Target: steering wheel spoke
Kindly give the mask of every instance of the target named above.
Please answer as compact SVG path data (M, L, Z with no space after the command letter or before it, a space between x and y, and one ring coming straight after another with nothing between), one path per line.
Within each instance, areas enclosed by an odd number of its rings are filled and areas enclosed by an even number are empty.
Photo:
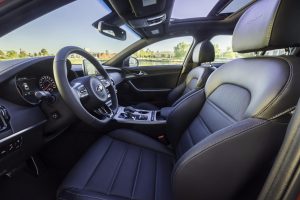
M117 111L118 107L118 101L116 91L112 82L104 67L101 64L101 63L90 54L84 50L78 47L69 46L64 48L59 51L55 57L53 65L55 82L62 97L65 102L80 119L96 127L100 127L105 124L109 122ZM83 57L92 63L99 73L102 78L95 76L87 76L79 77L70 82L69 82L67 74L66 65L67 60L69 55L74 53Z
M74 83L72 83L72 88L73 90L77 95L80 100L85 99L89 96L88 90L87 89L82 83L74 81Z

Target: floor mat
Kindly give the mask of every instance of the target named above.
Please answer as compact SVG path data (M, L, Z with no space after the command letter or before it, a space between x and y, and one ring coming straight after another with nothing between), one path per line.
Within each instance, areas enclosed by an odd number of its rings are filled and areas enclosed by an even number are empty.
M4 176L0 178L0 188L1 200L19 200L23 199L34 200L56 200L56 192L58 187L62 180L61 175L57 174L57 171L45 168L40 168L40 176L35 176L27 167L23 167L18 170L10 177Z

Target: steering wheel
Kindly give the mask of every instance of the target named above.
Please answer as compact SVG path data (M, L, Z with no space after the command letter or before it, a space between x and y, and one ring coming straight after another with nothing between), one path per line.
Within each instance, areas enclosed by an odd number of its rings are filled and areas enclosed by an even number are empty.
M118 108L118 102L115 87L114 87L108 74L99 61L86 51L78 47L72 46L67 46L58 51L54 59L53 68L55 82L63 100L76 115L81 120L95 127L101 127L110 121L115 114ZM66 64L68 56L74 53L80 55L92 63L102 77L96 76L86 76L77 78L69 82L68 77L68 72Z

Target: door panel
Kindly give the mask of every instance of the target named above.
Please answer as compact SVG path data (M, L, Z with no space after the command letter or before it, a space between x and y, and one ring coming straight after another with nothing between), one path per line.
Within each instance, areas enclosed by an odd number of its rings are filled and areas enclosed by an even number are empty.
M125 82L119 86L118 95L120 101L124 106L137 104L141 102L148 102L160 106L165 106L167 98L168 93L177 85L178 78L181 72L182 66L178 65L166 65L164 66L157 66L137 67L133 67L123 68L125 76Z

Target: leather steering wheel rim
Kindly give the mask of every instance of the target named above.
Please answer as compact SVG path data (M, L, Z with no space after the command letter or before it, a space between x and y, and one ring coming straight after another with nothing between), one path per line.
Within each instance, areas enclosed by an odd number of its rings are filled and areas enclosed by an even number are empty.
M108 123L112 119L118 108L118 102L116 92L108 74L98 60L97 60L90 54L86 51L78 47L72 46L67 46L58 51L54 59L53 66L54 78L59 92L61 96L64 101L74 113L80 119L86 123L91 125L95 127L100 127ZM101 119L91 114L83 105L80 98L79 99L78 94L70 84L67 75L68 71L66 65L68 56L73 53L77 54L83 57L93 64L100 74L102 76L111 84L107 88L111 97L112 104L111 108L112 112L112 116Z

